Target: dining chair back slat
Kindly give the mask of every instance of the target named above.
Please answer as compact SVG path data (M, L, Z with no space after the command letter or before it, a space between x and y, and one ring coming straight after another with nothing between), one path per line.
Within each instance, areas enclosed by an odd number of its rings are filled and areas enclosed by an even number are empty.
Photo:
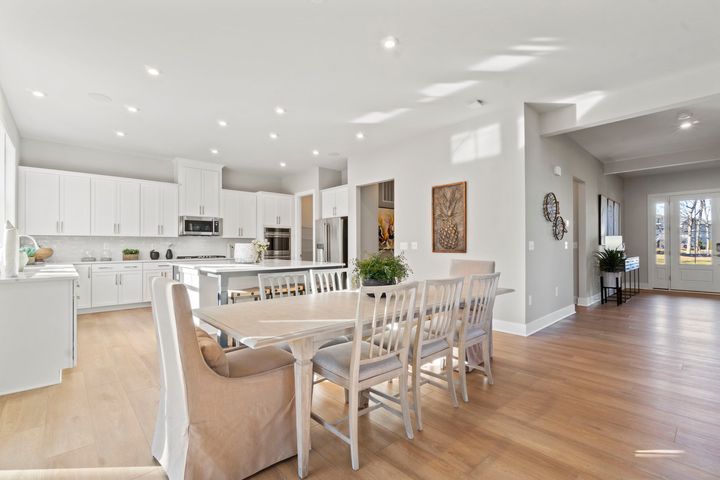
M349 286L350 272L349 268L340 268L334 269L310 270L310 275L312 290L313 293L323 293L348 290Z
M500 273L492 273L494 274L476 275L470 275L464 311L465 315L465 320L462 325L465 330L478 328L486 332L490 331L493 311L497 288L499 281Z
M265 300L273 298L286 297L299 295L307 293L307 287L309 284L309 271L298 271L296 272L268 273L258 274L258 279L260 300Z
M426 281L422 294L420 310L423 320L416 333L416 344L415 349L420 353L423 344L433 342L445 338L452 345L464 281L462 277L456 278Z
M368 356L360 360L359 349L356 349L358 365L379 361L392 356L398 355L402 358L406 358L410 340L410 331L414 322L414 308L417 289L417 282L412 282L398 286L364 287L360 290L361 300L358 304L358 312L353 341L359 344L362 340L363 330L370 331L370 339L381 338L379 345L371 341ZM364 295L374 295L371 308L367 303L362 301Z

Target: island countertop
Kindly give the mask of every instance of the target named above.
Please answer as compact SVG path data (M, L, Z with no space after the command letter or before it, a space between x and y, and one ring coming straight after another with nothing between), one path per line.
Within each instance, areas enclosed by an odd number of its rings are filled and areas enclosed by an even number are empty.
M295 260L265 260L259 263L248 264L244 263L238 263L231 259L229 260L201 260L197 262L169 262L175 267L183 269L190 269L207 274L240 273L251 273L294 270L306 270L322 268L340 268L344 267L344 263L322 262Z
M25 267L24 271L19 273L17 277L12 277L0 276L0 284L5 283L36 282L38 281L73 280L78 278L78 273L72 264L40 264L36 265L29 265Z

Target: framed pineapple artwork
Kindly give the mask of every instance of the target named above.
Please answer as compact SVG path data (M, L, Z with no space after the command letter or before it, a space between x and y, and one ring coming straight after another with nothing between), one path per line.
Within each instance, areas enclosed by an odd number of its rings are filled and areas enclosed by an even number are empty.
M432 187L432 240L433 252L442 253L465 253L467 249L467 181Z

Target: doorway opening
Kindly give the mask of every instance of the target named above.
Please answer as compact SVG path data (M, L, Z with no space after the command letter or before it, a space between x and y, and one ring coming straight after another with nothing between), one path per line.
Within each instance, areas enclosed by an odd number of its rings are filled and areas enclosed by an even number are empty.
M380 252L392 255L395 249L395 223L394 180L390 180L361 186L358 191L359 204L358 241L358 257L362 259Z
M593 300L591 290L588 285L587 229L587 215L586 186L585 182L577 178L573 178L573 200L571 226L572 230L573 264L573 283L575 304L585 306L592 304Z
M314 249L314 207L313 194L309 194L300 197L299 201L300 205L299 246L300 246L299 259L312 262Z

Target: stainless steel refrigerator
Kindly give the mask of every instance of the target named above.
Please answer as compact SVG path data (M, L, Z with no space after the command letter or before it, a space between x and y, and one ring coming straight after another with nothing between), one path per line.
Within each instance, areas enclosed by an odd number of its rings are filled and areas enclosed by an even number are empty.
M348 217L336 217L316 221L316 240L315 261L341 262L348 266L348 234L347 229Z

